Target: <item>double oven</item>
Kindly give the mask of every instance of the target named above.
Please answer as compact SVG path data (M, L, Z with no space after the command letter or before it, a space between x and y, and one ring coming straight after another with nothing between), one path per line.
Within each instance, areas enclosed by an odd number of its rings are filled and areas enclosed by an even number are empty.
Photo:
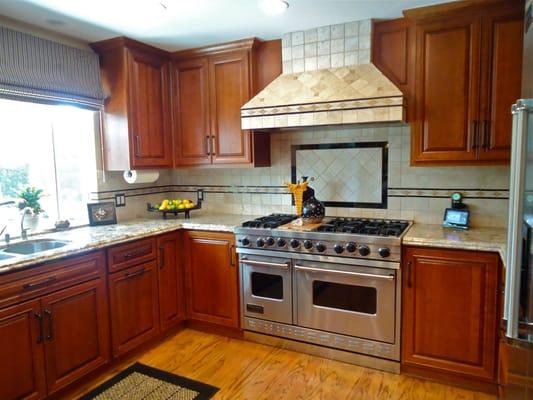
M395 361L399 361L400 313L400 262L395 262L331 256L327 255L288 253L266 250L240 249L241 297L242 322L245 330L261 333L334 349Z

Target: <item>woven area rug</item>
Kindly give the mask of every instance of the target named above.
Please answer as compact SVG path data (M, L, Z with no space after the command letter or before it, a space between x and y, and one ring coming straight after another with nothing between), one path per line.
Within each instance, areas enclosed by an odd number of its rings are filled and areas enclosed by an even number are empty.
M115 376L86 395L81 397L80 400L174 400L206 400L211 398L219 389L209 385L153 368L139 363L138 362Z

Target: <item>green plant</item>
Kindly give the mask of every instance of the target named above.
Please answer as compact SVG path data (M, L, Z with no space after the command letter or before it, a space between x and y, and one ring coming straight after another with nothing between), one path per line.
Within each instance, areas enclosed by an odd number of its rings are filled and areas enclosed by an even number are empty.
M34 187L27 187L18 193L18 197L22 200L19 204L20 209L26 208L30 208L34 214L38 214L44 211L41 207L40 202L43 193L43 189L38 189Z

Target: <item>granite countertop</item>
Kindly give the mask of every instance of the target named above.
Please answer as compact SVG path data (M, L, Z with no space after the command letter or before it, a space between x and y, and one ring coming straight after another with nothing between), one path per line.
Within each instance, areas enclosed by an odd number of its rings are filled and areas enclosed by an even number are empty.
M468 250L487 251L498 252L504 264L506 260L507 228L501 228L473 227L466 231L449 229L438 225L414 223L403 238L403 245L410 245L459 249Z
M214 231L223 232L233 232L235 227L240 226L244 221L256 218L256 216L225 214L193 213L190 219L176 218L171 217L167 220L150 218L134 220L113 225L91 227L87 226L73 229L66 231L32 236L30 239L41 239L50 238L69 241L70 243L60 248L25 256L18 256L0 261L0 274L11 272L40 263L86 252L137 239L144 237L182 229Z

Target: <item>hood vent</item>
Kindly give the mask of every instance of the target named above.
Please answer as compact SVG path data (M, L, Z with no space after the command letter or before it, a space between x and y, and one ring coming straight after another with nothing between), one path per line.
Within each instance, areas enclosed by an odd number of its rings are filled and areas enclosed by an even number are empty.
M402 92L372 64L368 63L369 55L365 64L348 65L336 68L319 69L294 73L283 73L241 108L241 121L243 129L263 129L346 124L395 122L404 121L404 100ZM370 36L366 35L367 41L370 44ZM367 56L371 49L365 49ZM295 37L293 32L293 44ZM334 31L332 26L332 36Z

